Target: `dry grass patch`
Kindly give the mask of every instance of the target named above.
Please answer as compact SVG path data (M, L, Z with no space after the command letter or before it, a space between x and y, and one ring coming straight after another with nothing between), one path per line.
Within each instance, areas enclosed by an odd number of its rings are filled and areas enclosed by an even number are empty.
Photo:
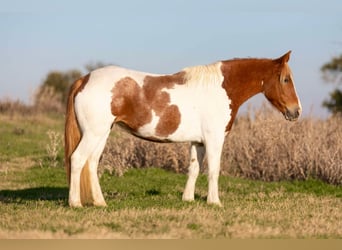
M267 181L291 180L295 179L300 180L305 180L309 178L317 178L336 185L342 184L342 117L336 116L323 121L312 118L303 118L299 121L295 123L290 123L285 121L271 110L257 113L253 116L241 117L238 119L235 127L228 138L224 148L223 160L223 172L226 174Z
M110 210L89 209L80 212L68 209L50 209L38 204L37 209L17 214L15 218L10 214L5 213L7 220L2 219L1 224L12 224L7 230L2 229L2 236L6 237L6 232L12 232L19 237L46 238L180 238L338 238L342 237L341 212L338 208L342 203L332 199L299 195L297 200L289 197L281 201L262 201L254 203L248 202L225 204L226 208L218 209L197 204L184 209L152 208L142 210L133 208L116 211Z

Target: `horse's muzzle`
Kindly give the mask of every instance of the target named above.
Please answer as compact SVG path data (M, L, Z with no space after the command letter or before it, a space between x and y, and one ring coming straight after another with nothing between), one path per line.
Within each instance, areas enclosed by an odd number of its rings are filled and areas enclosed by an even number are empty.
M299 117L301 113L301 108L299 107L295 107L293 108L287 108L284 114L285 119L290 121L294 121L298 120Z

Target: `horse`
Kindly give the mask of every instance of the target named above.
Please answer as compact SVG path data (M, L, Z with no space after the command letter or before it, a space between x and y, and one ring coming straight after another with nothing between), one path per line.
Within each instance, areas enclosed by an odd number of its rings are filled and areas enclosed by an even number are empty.
M296 121L300 115L302 108L295 89L293 76L288 63L291 51L276 59L258 58L238 58L217 62L207 65L188 67L174 74L160 75L140 72L116 66L107 66L93 71L77 80L70 88L67 103L65 127L65 164L69 188L69 197L68 202L71 207L81 207L85 205L107 206L101 190L97 173L98 163L113 125L116 124L135 136L147 140L155 142L190 142L190 162L188 170L188 177L182 197L183 201L193 201L197 176L205 154L207 158L208 168L208 188L207 203L222 206L219 198L218 183L222 148L224 143L225 137L230 131L239 108L247 99L259 93L263 93L267 100L278 110L282 113L286 120Z

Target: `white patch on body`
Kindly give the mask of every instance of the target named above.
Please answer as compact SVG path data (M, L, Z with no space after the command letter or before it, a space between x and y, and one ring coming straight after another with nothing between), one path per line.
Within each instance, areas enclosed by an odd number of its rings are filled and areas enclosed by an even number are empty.
M222 85L224 79L220 68L222 63L217 63L207 66L200 66L184 69L187 74L185 77L190 81L183 85L175 85L175 88L171 89L165 89L166 92L170 94L170 104L178 105L177 106L181 114L181 121L178 128L173 134L169 135L167 139L174 141L183 141L204 142L205 138L205 134L215 133L224 134L225 129L231 118L230 101Z
M145 137L150 137L150 138L154 137L159 138L155 136L156 132L155 131L160 118L161 117L157 116L154 110L152 110L152 119L150 123L144 125L138 129L138 134Z

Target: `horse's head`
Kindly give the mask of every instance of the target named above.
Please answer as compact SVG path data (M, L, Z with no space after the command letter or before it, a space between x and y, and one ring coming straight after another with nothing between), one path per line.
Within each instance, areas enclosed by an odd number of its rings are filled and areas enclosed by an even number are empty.
M288 120L293 121L297 120L300 115L302 110L300 101L296 93L293 78L290 67L288 66L291 50L281 57L272 61L274 68L272 73L263 83L263 93L273 106L275 106L284 116Z

